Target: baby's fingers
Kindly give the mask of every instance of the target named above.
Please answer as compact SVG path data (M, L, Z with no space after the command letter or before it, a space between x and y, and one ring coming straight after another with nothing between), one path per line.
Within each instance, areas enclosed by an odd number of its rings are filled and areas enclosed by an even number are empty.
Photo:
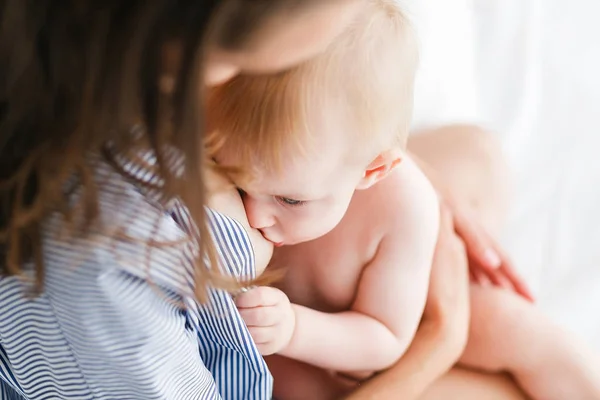
M277 336L277 332L276 327L249 327L248 329L254 341L258 345L265 345L274 342Z
M267 327L275 325L280 322L281 318L281 313L277 311L277 307L269 307L240 308L239 312L242 318L248 327Z
M250 327L249 332L259 351L263 356L272 355L280 350L280 346L277 342L277 330L273 327Z
M281 300L281 296L282 292L277 289L265 286L254 288L240 294L235 297L235 303L238 308L243 308L266 307L277 305Z

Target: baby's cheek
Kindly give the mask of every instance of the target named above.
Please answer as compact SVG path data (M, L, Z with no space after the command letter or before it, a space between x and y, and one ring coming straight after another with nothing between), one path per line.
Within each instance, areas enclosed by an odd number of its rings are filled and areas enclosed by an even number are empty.
M330 230L332 230L341 222L345 215L349 207L345 206L339 206L330 212L329 217Z
M292 220L288 220L285 226L285 236L290 239L289 241L296 244L317 239L331 232L339 223L343 217L346 209L345 208L326 206L328 207L317 207L306 210L303 214L298 216Z
M293 224L287 224L284 235L288 240L290 242L296 244L302 243L316 239L327 233L324 228L322 219L317 219L311 218L297 221Z
M325 215L321 218L315 220L312 228L313 230L313 239L323 236L327 234L333 230L339 223L343 216L335 212L331 211Z

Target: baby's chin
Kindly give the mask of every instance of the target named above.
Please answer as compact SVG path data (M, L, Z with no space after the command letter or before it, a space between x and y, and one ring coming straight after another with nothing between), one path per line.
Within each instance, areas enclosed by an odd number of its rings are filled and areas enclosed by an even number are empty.
M277 243L272 242L274 247L276 248L284 246L292 246L304 243L314 239L294 238L284 238L286 239L282 241Z
M320 233L314 234L302 236L303 237L286 238L286 240L280 243L275 244L275 247L295 245L297 245L315 240L320 238L332 231L330 230Z

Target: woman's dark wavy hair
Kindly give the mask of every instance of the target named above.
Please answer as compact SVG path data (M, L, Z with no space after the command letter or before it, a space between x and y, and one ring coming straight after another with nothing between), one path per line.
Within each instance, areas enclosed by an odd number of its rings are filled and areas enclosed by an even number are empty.
M199 229L200 256L195 267L196 292L199 299L204 299L206 284L232 288L233 284L205 264L203 254L215 261L208 237L204 212L205 196L201 167L203 156L203 100L201 95L204 49L208 44L230 49L242 48L265 18L282 8L299 7L306 4L304 0L0 0L0 276L22 274L24 262L34 261L38 289L43 288L44 268L41 234L42 223L50 213L61 212L69 219L75 208L65 191L67 185L75 176L82 194L78 207L84 217L84 229L93 225L98 216L98 184L94 179L90 154L103 154L108 159L107 144L125 156L141 146L154 152L158 160L156 172L164 183L159 189L164 198L179 197L184 201ZM176 42L181 54L175 75L175 88L170 96L159 90L165 43ZM171 162L163 150L173 146L184 155L184 176L174 176ZM144 133L142 140L131 135L132 126L141 126Z

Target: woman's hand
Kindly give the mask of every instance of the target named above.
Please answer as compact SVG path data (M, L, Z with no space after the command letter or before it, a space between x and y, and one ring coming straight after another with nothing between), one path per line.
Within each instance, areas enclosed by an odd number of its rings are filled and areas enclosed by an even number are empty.
M484 229L466 207L463 207L447 193L439 192L441 199L451 213L457 235L461 238L465 246L469 260L471 276L474 281L481 284L489 282L497 286L503 287L514 291L530 301L534 301L533 294L523 279L517 272L515 266L508 256L498 244Z
M455 231L464 243L469 260L471 276L476 283L484 284L490 282L495 285L513 290L528 300L533 301L533 294L523 279L517 272L514 265L508 256L498 244L485 230L470 211L468 205L462 203L453 195L452 190L437 178L437 173L429 165L414 154L410 154L413 159L427 176L438 193L441 202L451 213Z

